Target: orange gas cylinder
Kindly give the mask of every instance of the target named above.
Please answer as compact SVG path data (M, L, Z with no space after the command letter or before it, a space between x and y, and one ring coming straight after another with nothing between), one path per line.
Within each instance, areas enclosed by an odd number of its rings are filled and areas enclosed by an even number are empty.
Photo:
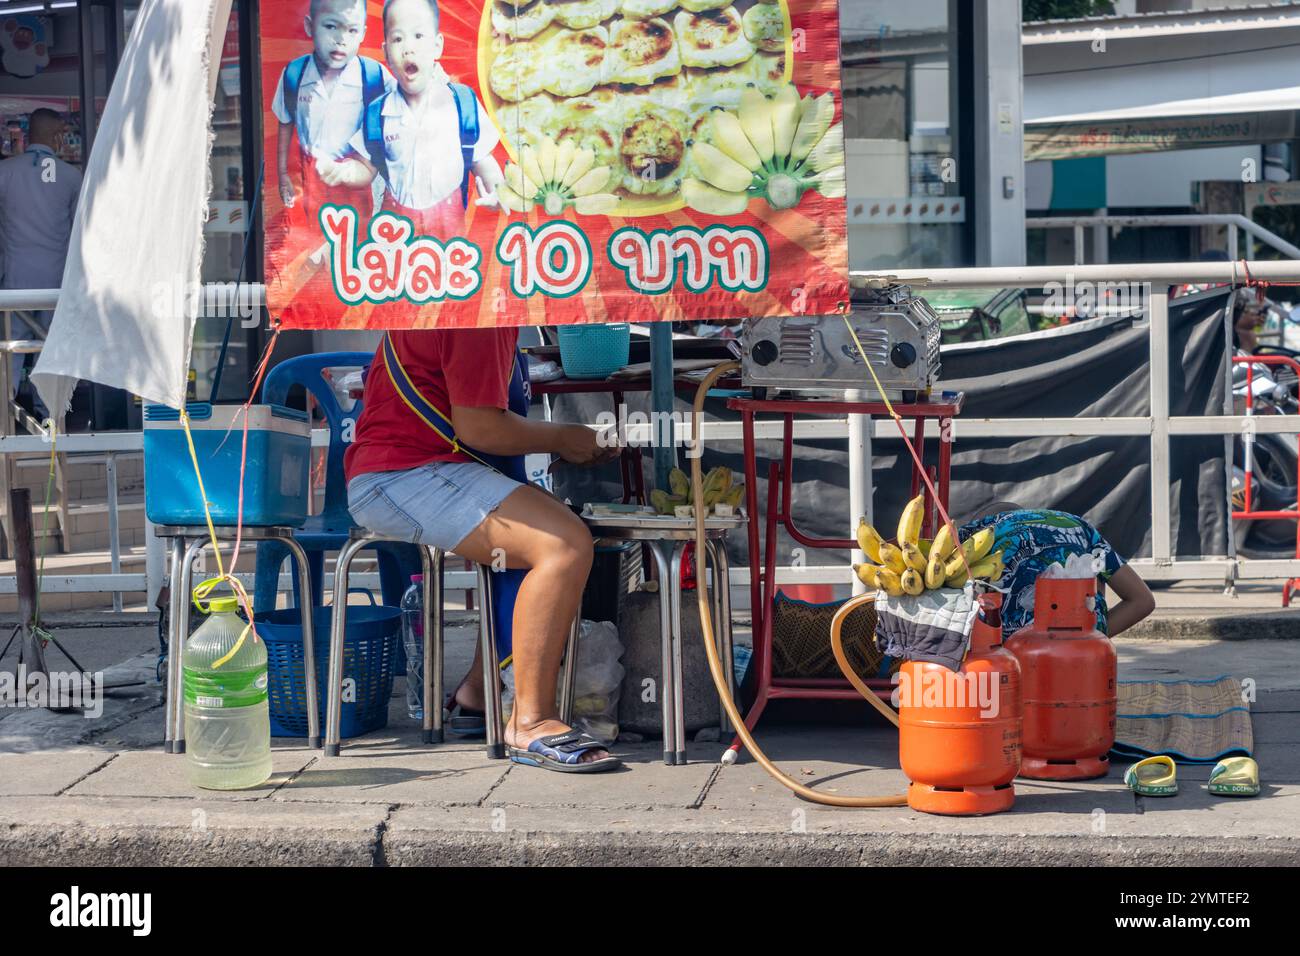
M910 661L903 664L898 677L900 764L911 782L908 791L908 805L915 810L942 815L979 815L1005 811L1013 805L1015 796L1012 783L1019 769L1021 756L1021 708L1019 667L1014 657L1001 647L1000 595L985 596L988 605L981 618L977 617L966 658L958 673L937 663Z
M1023 679L1024 721L1024 754L1020 777L1051 780L1080 780L1105 776L1109 769L1108 754L1114 742L1117 701L1117 658L1110 640L1096 629L1096 617L1088 599L1096 596L1096 579L1038 579L1035 588L1034 621L1008 639L1006 647L1018 658Z

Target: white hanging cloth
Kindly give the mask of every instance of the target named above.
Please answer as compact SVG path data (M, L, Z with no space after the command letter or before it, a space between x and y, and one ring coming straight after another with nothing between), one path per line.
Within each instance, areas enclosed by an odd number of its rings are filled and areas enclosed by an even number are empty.
M32 380L56 421L66 413L79 378L123 389L151 402L178 408L185 402L193 330L201 299L200 272L210 189L211 113L232 0L144 0L116 74L85 170L83 187L71 237L58 307Z

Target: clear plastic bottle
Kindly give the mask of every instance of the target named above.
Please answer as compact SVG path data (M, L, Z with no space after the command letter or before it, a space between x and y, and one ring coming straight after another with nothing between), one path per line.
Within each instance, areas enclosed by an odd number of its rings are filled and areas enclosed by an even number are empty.
M401 602L402 620L402 636L405 650L408 715L412 720L423 722L424 647L423 594L424 575L412 575L410 586L404 594Z
M230 656L248 624L237 614L238 604L234 597L212 599L209 606L210 616L189 639L184 649L183 664L184 715L187 760L191 784L203 789L234 790L258 786L270 777L272 769L267 683L268 658L264 643L249 632L237 651Z

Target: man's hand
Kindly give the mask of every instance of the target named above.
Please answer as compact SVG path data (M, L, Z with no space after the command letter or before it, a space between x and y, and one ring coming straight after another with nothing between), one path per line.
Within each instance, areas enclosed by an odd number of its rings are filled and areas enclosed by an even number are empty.
M621 453L617 446L603 444L601 434L583 425L563 425L555 451L565 462L584 467L594 467L613 460Z
M283 203L286 208L294 208L296 201L296 194L291 177L286 174L279 177L279 185L280 195Z

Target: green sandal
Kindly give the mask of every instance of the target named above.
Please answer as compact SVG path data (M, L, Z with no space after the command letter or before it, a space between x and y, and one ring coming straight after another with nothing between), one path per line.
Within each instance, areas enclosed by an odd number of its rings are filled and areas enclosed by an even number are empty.
M1157 755L1140 761L1129 767L1124 774L1124 782L1137 794L1149 797L1163 797L1174 796L1178 791L1176 763L1167 755Z
M1210 793L1221 796L1251 797L1260 794L1259 769L1256 761L1249 757L1226 757L1214 767L1209 778L1208 789Z

